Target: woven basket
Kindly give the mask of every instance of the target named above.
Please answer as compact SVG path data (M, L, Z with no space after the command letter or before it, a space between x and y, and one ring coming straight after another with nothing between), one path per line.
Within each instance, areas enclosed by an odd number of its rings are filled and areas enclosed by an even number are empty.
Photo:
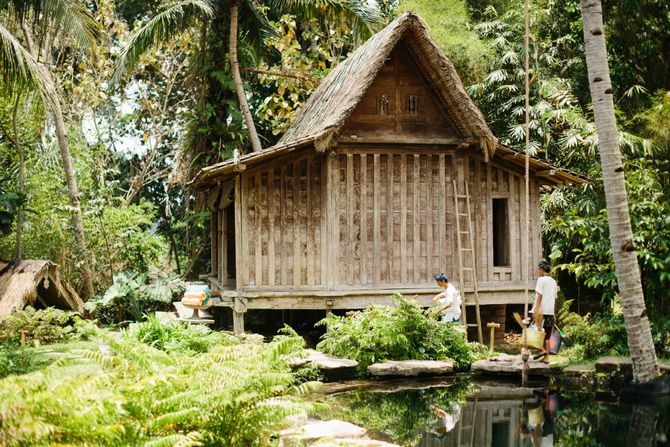
M529 328L524 330L527 334L527 346L531 348L542 350L544 349L544 341L545 333L536 329ZM523 335L522 333L521 344L523 344Z

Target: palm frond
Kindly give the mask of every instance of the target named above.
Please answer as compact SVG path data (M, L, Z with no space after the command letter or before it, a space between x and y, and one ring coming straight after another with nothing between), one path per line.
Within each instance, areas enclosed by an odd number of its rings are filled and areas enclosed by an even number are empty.
M382 16L378 8L374 2L370 2L363 0L271 0L268 2L271 8L276 8L282 12L293 14L307 18L324 18L328 20L335 20L339 19L344 20L351 24L354 29L365 31L363 34L373 34L383 22Z
M21 44L11 32L0 23L0 64L3 84L11 91L15 91L36 86L46 103L55 103L57 96L55 89L39 64L29 52Z
M213 0L179 0L166 3L156 15L134 32L125 48L123 49L112 78L112 82L117 82L126 74L132 71L138 63L140 58L148 49L181 33L190 26L194 25L194 19L201 15L211 17L214 13Z
M96 46L100 35L100 28L98 23L88 9L85 3L79 0L42 0L41 9L43 20L46 24L52 25L51 33L56 34L63 34L73 38L81 49L87 50Z

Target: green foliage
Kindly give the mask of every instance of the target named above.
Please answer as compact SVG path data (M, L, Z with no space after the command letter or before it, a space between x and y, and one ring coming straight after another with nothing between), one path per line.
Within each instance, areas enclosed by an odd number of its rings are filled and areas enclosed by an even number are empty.
M453 63L465 85L469 85L475 83L485 75L491 52L484 41L472 27L469 21L465 0L445 0L438 2L427 0L401 0L397 12L411 11L419 15L425 21L429 28L431 37Z
M651 321L652 335L655 347L656 353L658 357L670 358L670 318L666 315L659 315L657 318Z
M399 293L394 298L395 306L372 306L349 317L330 315L317 324L326 326L327 330L317 346L318 350L336 356L350 358L359 362L359 372L364 374L368 366L374 363L389 360L422 359L450 359L454 361L456 369L465 371L483 350L475 344L468 344L465 335L454 325L446 324L426 316L417 301L403 298Z
M102 297L98 297L88 301L85 305L86 309L95 315L104 324L120 323L128 320L141 321L148 312L159 309L168 308L177 294L184 291L176 278L155 277L149 282L149 273L125 272L114 275L114 283L105 293Z
M557 313L557 323L571 343L571 347L566 349L565 355L575 362L593 359L608 355L628 355L626 332L622 315L618 313L611 315L592 316L588 314L584 316L568 311L573 300L566 300Z
M95 334L96 326L92 321L82 319L77 313L51 308L36 310L30 306L23 310L12 313L0 320L0 343L15 342L20 342L23 334L25 342L37 344L48 344L68 341L89 339Z
M302 341L291 337L267 344L238 344L214 347L205 353L184 355L174 351L171 355L128 337L114 338L103 335L112 352L105 354L94 351L76 351L38 372L18 377L9 377L0 381L0 444L8 446L87 445L123 446L132 445L190 445L243 447L272 445L271 434L285 422L287 416L305 411L308 406L299 402L299 395L314 388L311 384L297 385L284 358L300 354Z
M131 326L124 334L129 337L160 350L172 353L187 355L194 355L210 351L213 347L238 344L240 339L222 332L214 331L203 325L194 325L177 321L163 322L156 317L152 315L143 322Z
M20 342L13 340L0 343L0 379L13 374L24 374L35 370L43 366L47 363L44 359L39 358L33 348L21 346Z

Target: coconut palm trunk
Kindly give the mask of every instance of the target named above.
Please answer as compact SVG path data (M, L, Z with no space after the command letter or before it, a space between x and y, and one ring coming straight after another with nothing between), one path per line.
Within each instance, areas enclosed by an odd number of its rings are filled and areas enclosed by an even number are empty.
M633 242L633 236L629 212L622 159L619 144L607 55L602 15L601 0L581 0L581 5L589 82L595 118L603 176L611 244L619 290L622 298L624 318L633 368L634 380L639 383L648 382L660 375L644 300L637 257Z
M232 74L238 99L249 134L253 151L257 152L262 150L262 148L248 104L240 72L237 56L238 24L239 3L237 0L233 0L230 7L229 54Z

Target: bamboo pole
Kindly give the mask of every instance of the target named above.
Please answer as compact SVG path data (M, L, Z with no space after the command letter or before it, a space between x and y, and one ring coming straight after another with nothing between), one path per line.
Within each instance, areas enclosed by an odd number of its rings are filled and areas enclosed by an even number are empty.
M530 195L529 186L529 149L530 143L529 126L530 118L529 111L530 107L529 76L529 33L530 11L529 0L525 0L524 14L525 26L524 44L525 60L525 123L524 127L525 135L525 146L524 150L525 156L525 198L524 203L525 213L523 243L522 252L524 261L522 266L524 287L524 318L528 318L528 284L530 267L529 238L529 222L530 218L529 211L529 201ZM522 376L522 386L526 387L528 384L528 362L529 356L527 342L527 330L523 331L523 344L522 357L523 361Z

